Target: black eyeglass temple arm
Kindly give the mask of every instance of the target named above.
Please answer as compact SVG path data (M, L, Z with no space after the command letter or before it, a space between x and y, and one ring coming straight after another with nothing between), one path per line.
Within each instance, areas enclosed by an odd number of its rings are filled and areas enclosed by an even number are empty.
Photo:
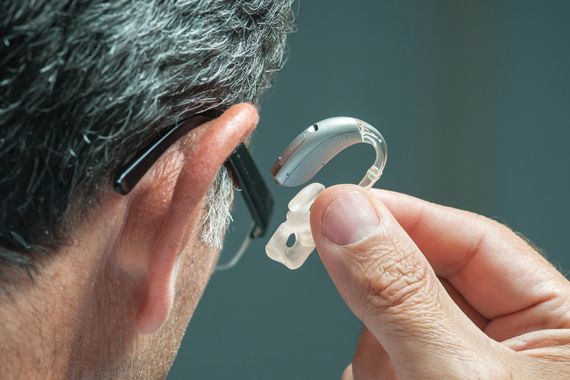
M251 238L261 237L266 233L272 214L274 201L272 196L245 144L241 143L230 156L226 163L238 181L246 204L254 222L254 226L250 234ZM219 116L222 112L218 110L210 110L179 122L159 136L118 171L114 179L113 186L118 193L125 195L131 191L155 162L168 148L171 144L191 130Z
M114 179L113 186L118 193L125 195L131 191L142 178L154 163L173 143L193 129L221 115L223 111L215 110L210 110L180 121L162 133L152 142L145 147L134 157L129 162L119 169Z
M274 201L270 191L263 179L253 159L246 146L242 143L236 149L229 158L227 163L233 173L237 178L245 201L249 211L255 224L251 232L251 237L254 238L263 236L267 230L272 216Z

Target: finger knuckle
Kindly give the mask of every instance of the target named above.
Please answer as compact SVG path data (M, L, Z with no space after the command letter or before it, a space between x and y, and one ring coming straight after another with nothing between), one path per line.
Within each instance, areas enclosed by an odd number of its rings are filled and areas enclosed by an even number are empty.
M489 217L472 213L469 214L473 215L474 220L478 221L484 228L490 236L505 239L519 238L516 232L515 232L508 226L499 220Z
M515 230L498 220L483 216L479 216L481 221L486 228L487 234L487 241L491 244L495 244L498 242L504 242L509 245L514 247L518 247L520 251L544 256L544 252L527 237L523 234Z
M428 284L429 274L427 264L418 258L416 250L410 249L402 249L396 245L392 245L389 247L383 247L381 255L376 254L369 262L367 266L363 268L364 292L365 301L372 307L380 309L392 309L397 308L405 304L411 299L420 296L424 293L425 289Z

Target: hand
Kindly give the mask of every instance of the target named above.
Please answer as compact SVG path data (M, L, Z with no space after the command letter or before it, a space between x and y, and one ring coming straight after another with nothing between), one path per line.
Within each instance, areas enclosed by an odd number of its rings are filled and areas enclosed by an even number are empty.
M398 193L342 185L329 188L318 197L311 210L311 225L318 252L339 292L349 307L365 326L352 363L343 374L343 379L494 379L498 378L531 379L570 379L570 304L570 282L524 240L505 226L479 215L434 204Z

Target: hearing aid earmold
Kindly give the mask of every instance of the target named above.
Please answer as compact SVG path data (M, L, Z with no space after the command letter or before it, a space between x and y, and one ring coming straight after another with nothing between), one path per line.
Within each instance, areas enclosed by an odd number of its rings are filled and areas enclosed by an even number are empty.
M285 149L273 166L272 173L277 185L291 187L303 185L316 175L330 160L345 149L355 144L364 143L372 145L376 152L376 159L358 185L368 189L378 181L381 176L387 160L387 146L383 137L374 127L359 119L348 117L334 117L319 122L310 126L295 138ZM319 183L312 183L301 190L289 203L286 221L278 227L266 246L266 253L272 259L281 263L290 269L296 269L301 267L315 247L311 231L309 218L310 208L317 196L324 190L325 186Z

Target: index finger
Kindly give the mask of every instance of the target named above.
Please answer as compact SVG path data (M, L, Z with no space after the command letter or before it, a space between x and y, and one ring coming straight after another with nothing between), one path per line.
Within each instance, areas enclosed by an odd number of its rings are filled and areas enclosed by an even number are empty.
M522 310L553 298L568 289L568 281L543 257L521 238L502 224L480 215L424 201L414 197L390 191L373 189L374 193L389 209L427 258L437 275L448 280L472 306L488 319L492 319Z

